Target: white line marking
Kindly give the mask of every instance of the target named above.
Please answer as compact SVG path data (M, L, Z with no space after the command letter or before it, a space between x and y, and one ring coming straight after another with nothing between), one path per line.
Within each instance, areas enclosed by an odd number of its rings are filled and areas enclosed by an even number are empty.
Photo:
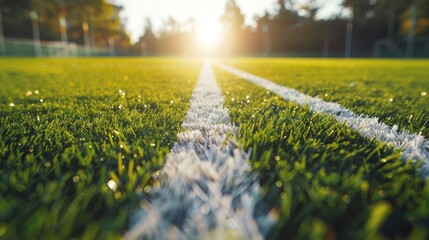
M125 235L126 239L233 239L262 239L274 222L274 217L261 213L259 206L256 206L259 194L259 186L256 176L250 173L251 169L248 164L248 156L242 149L238 148L234 138L237 128L230 123L229 112L223 105L224 99L213 74L209 63L205 61L200 74L199 79L191 100L191 106L181 127L187 130L178 134L178 139L173 148L172 152L167 158L165 165L160 173L159 179L161 186L152 192L150 198L134 216L132 229Z
M357 131L363 136L371 139L375 139L388 144L401 151L403 161L404 160L410 159L415 163L420 160L422 161L419 170L422 177L425 178L429 176L429 141L425 139L421 134L411 134L408 130L398 131L398 126L391 127L380 121L375 117L371 117L361 114L357 114L350 110L336 103L326 102L317 97L312 97L293 89L273 83L267 79L262 78L232 67L215 61L215 65L231 73L249 81L277 94L286 100L296 103L303 106L308 105L311 110L318 113L322 113L334 116L340 122Z

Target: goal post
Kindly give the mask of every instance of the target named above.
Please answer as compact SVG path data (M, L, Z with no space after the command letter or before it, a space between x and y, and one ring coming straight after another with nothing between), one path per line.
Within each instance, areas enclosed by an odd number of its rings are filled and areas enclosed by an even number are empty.
M33 57L74 57L97 56L109 56L110 54L109 49L105 48L91 48L88 52L88 49L81 45L74 43L58 41L44 41L36 42L30 39L10 38L9 37L0 39L0 46L2 46L0 53L0 56Z

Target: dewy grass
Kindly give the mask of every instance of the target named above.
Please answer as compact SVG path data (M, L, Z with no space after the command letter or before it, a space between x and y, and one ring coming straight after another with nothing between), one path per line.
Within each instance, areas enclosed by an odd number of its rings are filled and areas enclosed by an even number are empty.
M273 222L265 213L255 212L255 206L259 193L259 186L256 176L249 172L248 155L239 148L235 139L236 128L230 123L228 110L223 106L224 98L217 84L209 63L206 61L202 67L198 82L193 94L190 108L182 125L184 131L178 134L176 142L159 175L160 186L152 190L150 195L142 205L142 209L134 214L135 224L126 234L125 239L251 239L263 239L263 234L267 233Z
M201 65L199 61L158 58L144 59L0 59L0 238L11 239L105 239L120 238L124 233L129 215L139 203L138 194L150 192L153 187L152 173L158 176L165 157L181 129ZM279 221L269 237L358 239L401 238L424 239L429 236L429 183L419 178L414 165L400 161L399 153L375 141L369 141L330 117L313 113L307 109L285 101L273 94L215 68L218 82L223 90L232 121L239 127L241 146L252 150L251 165L259 173L265 201L275 208L271 212ZM253 60L232 61L235 66L328 101L336 101L352 110L380 117L385 122L428 135L427 84L427 61L403 61L335 60Z
M279 218L277 225L271 234L272 238L286 237L291 238L316 238L359 239L420 237L422 240L428 233L427 229L429 216L429 182L419 178L414 164L401 162L399 153L375 141L370 141L336 121L333 117L313 113L307 109L285 101L272 93L220 70L215 70L216 76L226 98L225 106L230 110L231 120L238 125L242 144L245 149L252 149L251 164L261 177L261 186L266 192L265 200L278 210Z
M137 193L150 190L152 174L161 168L165 157L180 130L201 65L199 61L154 58L146 60L138 59L45 59L41 60L27 59L0 59L0 176L0 238L13 239L67 239L72 237L86 239L102 239L119 238L126 226L129 215L139 202Z
M230 59L223 62L285 86L296 89L309 95L319 97L326 101L339 103L355 112L377 117L390 126L397 125L402 129L406 128L412 132L417 133L422 132L425 137L429 138L429 70L429 61L425 60L340 60L332 59L328 60L314 59L276 59L257 58L253 59Z
M324 114L335 117L337 121L358 132L364 137L371 139L375 139L388 145L395 149L399 149L401 153L401 158L406 161L410 160L415 163L420 162L419 172L424 179L429 175L429 148L428 150L429 141L419 134L410 134L408 130L401 131L397 131L397 126L391 127L379 121L378 118L357 114L350 110L336 103L329 102L325 102L319 98L309 96L290 88L276 84L268 80L220 63L215 64L224 70L264 88L276 94L286 101L290 101L299 105L308 107L314 113Z

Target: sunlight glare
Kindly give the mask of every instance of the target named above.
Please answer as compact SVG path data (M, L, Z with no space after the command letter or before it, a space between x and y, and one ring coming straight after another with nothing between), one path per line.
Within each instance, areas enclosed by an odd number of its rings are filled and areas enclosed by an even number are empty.
M197 36L197 41L200 47L207 48L212 48L216 46L219 43L220 39L221 32L221 28L220 24L216 22L211 22L213 23L207 23L201 24L198 28L196 38Z

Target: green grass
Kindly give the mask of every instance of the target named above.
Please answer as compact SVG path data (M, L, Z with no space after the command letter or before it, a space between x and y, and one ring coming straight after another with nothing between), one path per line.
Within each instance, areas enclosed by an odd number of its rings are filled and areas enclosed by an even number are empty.
M215 74L226 98L226 106L229 110L233 122L238 126L242 145L246 150L252 148L251 162L253 169L260 174L262 188L265 193L264 202L271 206L276 206L274 212L279 215L279 219L269 238L276 239L286 238L291 239L365 239L402 238L423 239L428 236L429 216L429 180L425 182L417 175L415 166L400 160L399 153L378 142L365 139L357 133L340 124L332 117L313 113L308 109L283 100L274 94L219 69L215 69Z
M198 60L156 59L71 59L67 60L0 59L0 169L0 238L9 239L111 239L119 238L125 229L130 213L139 203L137 193L149 190L152 174L162 166L164 159L176 137L186 113L201 65Z
M199 60L157 58L147 59L0 59L0 201L0 239L119 239L126 229L129 216L139 203L139 194L146 194L152 185L152 175L161 168L185 116L201 65ZM260 174L264 204L275 207L272 214L278 215L278 221L269 237L276 239L284 238L323 239L369 239L398 238L425 239L429 234L429 182L418 177L416 167L399 159L399 153L376 141L368 140L326 115L313 113L308 109L283 100L274 94L218 69L214 68L233 122L239 127L240 143L245 149L252 149L251 166ZM414 132L422 131L428 137L428 96L422 96L421 92L429 92L428 61L311 60L279 59L238 59L225 61L240 68L329 101L335 101L357 112L379 117L388 124L397 124Z
M336 102L356 112L378 117L384 122L392 126L396 124L402 129L406 128L416 133L422 132L425 137L429 137L429 60L356 60L334 59L327 60L315 59L277 59L255 58L253 59L242 59L224 60L224 62L259 76L266 78L279 84L293 88L312 96L317 96L327 101Z

